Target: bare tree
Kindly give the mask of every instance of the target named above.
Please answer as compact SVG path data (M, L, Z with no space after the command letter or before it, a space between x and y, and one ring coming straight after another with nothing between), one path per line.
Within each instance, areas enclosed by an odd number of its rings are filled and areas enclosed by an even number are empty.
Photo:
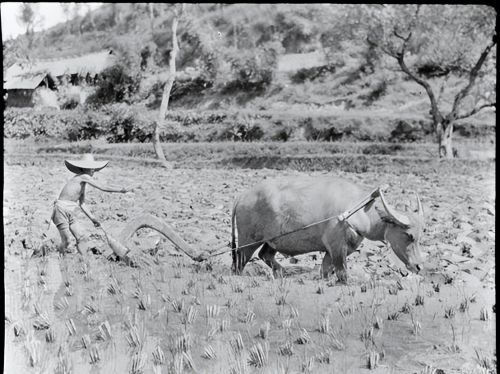
M111 14L112 18L112 26L114 26L118 25L121 21L122 15L121 11L121 7L116 3L111 3L110 6Z
M454 124L457 120L463 119L471 116L486 108L496 106L496 100L492 101L476 100L472 109L464 111L461 108L465 98L469 95L476 84L482 68L488 56L496 44L496 32L494 32L486 46L484 46L481 52L473 64L471 69L466 72L466 83L454 97L453 103L449 112L445 114L440 108L438 103L438 99L429 81L424 79L416 72L409 68L406 60L410 48L419 43L415 42L416 25L419 21L421 6L417 5L413 15L408 25L404 31L399 30L402 28L395 25L389 30L383 30L392 38L399 41L399 43L389 43L381 38L376 39L376 33L372 34L368 34L367 40L370 44L378 47L386 54L396 59L401 71L418 84L424 88L429 98L431 107L430 111L433 123L433 128L437 137L439 149L439 157L453 158L454 154L452 144L452 139Z
M72 13L72 18L75 23L77 23L77 27L78 33L81 37L82 31L82 23L83 17L81 17L80 13L82 9L82 4L80 3L75 3L73 4Z
M176 70L176 59L179 48L177 38L177 30L179 19L185 11L185 4L183 3L178 6L174 6L173 10L172 31L172 50L170 51L169 68L169 74L164 87L158 120L155 124L153 138L153 145L158 159L162 161L164 166L166 166L166 161L160 141L160 135L161 129L164 125L166 114L167 114L170 95L175 80Z
M95 29L95 25L93 12L91 7L89 3L85 3L83 4L85 11L86 17L88 20L91 30L93 30Z
M25 34L28 43L27 47L29 51L33 44L35 35L34 32L34 28L38 26L42 22L42 18L37 12L37 6L34 4L25 2L21 4L17 18L19 24L25 27Z
M60 3L59 3L62 10L64 17L65 15L66 27L66 32L69 34L71 34L71 21L70 23L72 12L71 7L71 3L66 3L62 2Z

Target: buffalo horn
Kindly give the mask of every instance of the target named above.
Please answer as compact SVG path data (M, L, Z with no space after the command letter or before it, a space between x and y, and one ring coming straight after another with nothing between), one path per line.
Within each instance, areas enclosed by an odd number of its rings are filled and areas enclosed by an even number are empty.
M404 215L396 211L391 207L388 205L386 201L382 192L380 192L380 197L383 205L386 211L389 216L393 221L401 226L408 227L410 226L410 222L408 218Z

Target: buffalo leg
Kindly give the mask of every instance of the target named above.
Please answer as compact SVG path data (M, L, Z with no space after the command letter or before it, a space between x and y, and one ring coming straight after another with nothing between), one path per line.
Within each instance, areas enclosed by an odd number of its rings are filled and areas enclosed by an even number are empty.
M339 282L346 283L347 281L346 257L347 253L347 243L343 243L335 248L327 248L329 252L329 255Z
M256 250L262 245L260 244L252 244L241 249L233 250L233 270L236 274L240 274L243 270L245 266L251 258ZM241 244L241 246L245 246L245 244Z
M358 248L364 239L364 237L358 234L353 230L349 228L347 232L346 233L346 239L348 244L347 255L348 256L358 250Z
M344 223L337 223L333 226L330 226L323 236L322 240L327 252L327 254L323 260L322 269L324 276L325 270L328 274L332 263L340 283L347 283L346 259L349 249L347 227Z
M321 272L322 276L324 279L328 279L333 270L333 266L332 259L329 253L327 252L326 252L323 259L321 267Z
M284 274L283 273L283 269L281 265L276 261L275 256L277 252L276 250L271 247L268 243L264 243L264 244L259 252L258 256L272 269L275 276Z
M324 279L328 279L333 271L334 267L333 260L328 251L327 251L323 259L321 267L321 274ZM364 238L358 235L356 237L352 237L348 238L347 250L346 257L355 252L360 245Z

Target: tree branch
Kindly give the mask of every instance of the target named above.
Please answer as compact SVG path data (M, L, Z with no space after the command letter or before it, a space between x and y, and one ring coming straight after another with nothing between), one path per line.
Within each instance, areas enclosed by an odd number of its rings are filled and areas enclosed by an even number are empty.
M496 102L491 102L493 103L487 103L475 108L467 113L465 113L461 115L457 115L455 116L455 120L458 120L466 118L471 116L477 113L483 109L487 107L496 107Z
M477 78L478 74L484 63L488 55L491 50L496 44L496 36L494 36L491 42L483 51L477 61L475 65L470 72L469 77L469 81L467 85L456 95L451 112L447 116L449 120L457 119L459 105L460 105L462 100L466 97L471 89L474 85Z
M431 108L431 113L433 117L434 123L437 124L442 122L442 116L439 110L437 102L436 97L429 83L420 78L409 69L404 60L404 56L408 45L411 39L415 25L418 19L420 9L420 5L417 5L415 13L411 21L408 35L404 38L395 28L393 31L394 35L404 41L401 46L401 50L397 54L396 58L401 69L405 73L418 84L422 86L426 91L430 100Z
M396 59L397 59L397 53L390 50L390 49L383 45L376 42L377 41L372 40L370 36L368 35L366 39L367 43L375 47L380 48L383 52L392 57Z
M398 38L404 41L402 46L401 53L404 54L406 50L408 44L412 36L416 23L418 19L421 5L417 3L417 9L416 7L415 13L409 25L409 31L407 36L405 37L401 35L395 27L394 26L393 33L397 38Z
M409 33L407 37L403 37L395 28L392 33L398 38L404 41L405 45L408 42L412 35L412 32Z
M421 79L416 75L412 72L410 70L406 64L404 60L404 47L403 50L397 57L397 60L400 66L402 71L405 73L418 84L422 86L426 91L429 97L431 105L431 110L433 118L435 123L442 122L442 116L440 112L438 107L436 98L432 88L429 83Z

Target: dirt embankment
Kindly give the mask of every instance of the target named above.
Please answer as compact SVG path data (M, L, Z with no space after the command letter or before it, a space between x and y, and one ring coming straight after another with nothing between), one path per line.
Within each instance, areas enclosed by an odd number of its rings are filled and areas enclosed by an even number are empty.
M486 143L456 142L459 158L449 160L436 158L437 145L432 143L405 143L401 144L362 142L225 142L203 143L164 143L163 147L166 158L174 168L210 168L291 169L301 171L320 170L353 172L358 173L370 172L417 173L422 175L440 170L444 172L467 173L469 169L482 170L491 170L495 164L495 144ZM34 160L46 158L62 158L81 153L95 153L97 157L125 161L147 165L158 165L152 145L132 143L122 144L109 144L97 141L86 141L56 144L39 142L26 143L9 139L4 143L4 156L6 161L27 159L31 155Z

